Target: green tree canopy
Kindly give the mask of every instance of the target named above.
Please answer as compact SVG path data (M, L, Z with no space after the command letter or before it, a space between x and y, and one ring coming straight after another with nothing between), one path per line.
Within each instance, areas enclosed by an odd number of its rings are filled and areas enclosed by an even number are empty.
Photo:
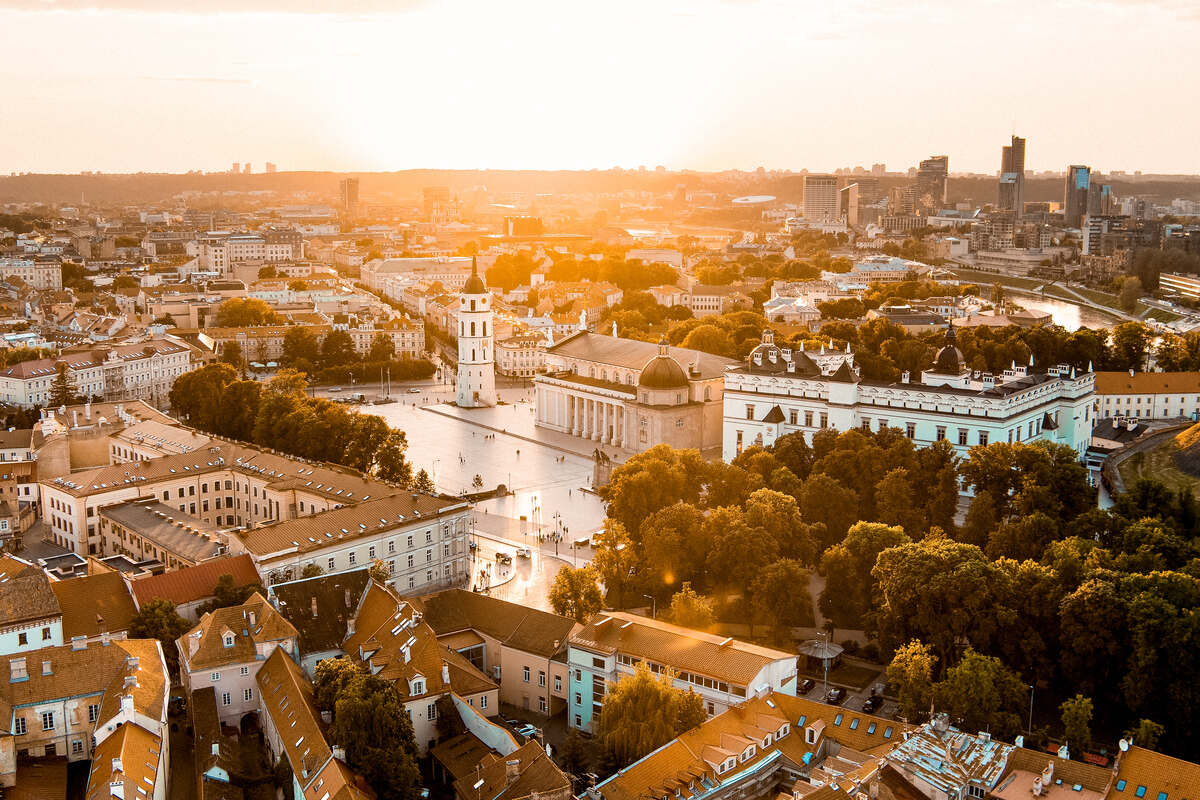
M634 673L607 687L596 726L596 739L601 748L612 752L619 764L629 764L684 732L702 723L707 718L700 696L689 690L685 691L674 687L669 672L654 675L643 660L635 669Z
M573 618L581 624L602 608L603 599L598 582L598 575L594 567L590 566L575 568L565 564L559 571L549 592L549 600L555 613Z

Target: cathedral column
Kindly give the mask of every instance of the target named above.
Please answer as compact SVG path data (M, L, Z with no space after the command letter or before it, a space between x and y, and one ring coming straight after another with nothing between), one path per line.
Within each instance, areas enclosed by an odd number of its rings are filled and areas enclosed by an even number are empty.
M601 435L600 440L602 444L609 444L611 441L610 436L611 414L611 405L607 402L603 404Z

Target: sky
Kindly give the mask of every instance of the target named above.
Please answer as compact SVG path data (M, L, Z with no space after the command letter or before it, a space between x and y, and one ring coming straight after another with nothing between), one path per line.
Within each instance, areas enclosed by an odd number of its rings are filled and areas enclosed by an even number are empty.
M1200 6L1192 0L916 0L602 0L0 0L0 172L228 170L230 162L277 163L280 170L390 170L414 168L579 169L665 165L668 169L831 169L882 162L900 171L933 154L949 154L951 171L996 172L1002 146L1013 132L1027 138L1027 169L1058 170L1079 162L1097 169L1200 174L1200 47Z

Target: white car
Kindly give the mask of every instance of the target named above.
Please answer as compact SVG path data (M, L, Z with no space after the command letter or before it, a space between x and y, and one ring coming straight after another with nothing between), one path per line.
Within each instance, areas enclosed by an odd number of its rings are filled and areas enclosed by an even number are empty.
M516 549L516 553L517 557L522 558L531 558L531 552L529 548L525 547L520 547Z

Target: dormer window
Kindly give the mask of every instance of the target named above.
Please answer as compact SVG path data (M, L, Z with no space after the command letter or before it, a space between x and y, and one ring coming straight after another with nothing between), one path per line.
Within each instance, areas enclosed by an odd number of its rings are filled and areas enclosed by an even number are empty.
M778 730L775 735L776 740L780 739L787 736L790 730L790 727L788 723L784 723Z
M764 749L769 747L772 741L772 734L767 734L762 741L761 745Z
M736 759L732 757L723 762L720 772L724 773L732 769L736 766Z
M234 636L231 634L226 634L223 641L225 647L229 648L234 646L235 640Z
M750 745L742 752L740 761L744 762L754 757L756 750L755 745Z
M425 690L425 682L423 678L416 678L411 681L410 694L414 696L424 694Z
M805 728L805 739L807 744L811 745L815 745L817 740L817 731L811 727Z

